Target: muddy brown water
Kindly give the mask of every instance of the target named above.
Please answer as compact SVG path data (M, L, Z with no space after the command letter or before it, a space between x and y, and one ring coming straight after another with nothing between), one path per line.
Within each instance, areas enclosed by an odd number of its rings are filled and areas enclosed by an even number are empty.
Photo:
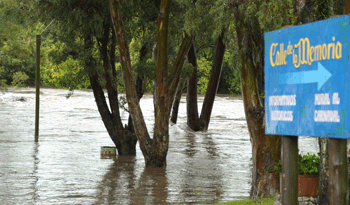
M142 154L137 144L137 157L117 157L113 159L101 159L100 154L100 147L113 145L104 127L100 117L91 91L75 91L70 98L66 100L67 90L41 89L40 122L40 130L39 143L34 143L34 124L35 90L31 88L24 89L11 89L6 93L0 93L0 201L2 205L23 204L166 204L210 204L232 200L243 199L249 197L252 164L251 157L251 146L244 114L243 103L240 98L224 95L216 98L208 132L194 132L188 129L186 125L185 95L181 99L178 124L170 126L170 142L166 168L145 168ZM153 127L153 103L151 95L146 95L141 101L141 105L150 133ZM310 152L315 153L318 149L316 138L300 137L299 148L302 153ZM122 111L122 119L127 123L127 113ZM204 97L199 97L199 108Z

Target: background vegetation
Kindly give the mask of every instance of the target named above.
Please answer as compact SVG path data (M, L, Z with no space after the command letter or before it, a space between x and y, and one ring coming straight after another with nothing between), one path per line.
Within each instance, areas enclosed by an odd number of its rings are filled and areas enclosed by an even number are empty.
M22 87L35 85L35 75L36 35L41 34L45 28L52 19L43 19L44 17L37 5L36 1L30 0L15 0L11 1L0 1L0 87L4 88L8 85ZM42 34L41 55L41 85L45 87L54 88L61 88L82 89L91 88L89 81L80 56L82 55L83 49L81 49L82 39L78 38L67 40L67 34L71 31L64 31L60 30L60 22L54 21L52 25ZM237 62L238 56L235 46L234 40L227 39L227 46L218 93L233 94L240 94L240 89L239 71ZM205 94L209 79L215 47L212 40L213 45L205 47L198 51L198 93ZM151 75L152 63L151 54L146 61L149 69L145 69L145 65L140 65L139 59L141 44L138 38L145 38L143 32L135 30L130 41L130 53L133 67L138 67L142 68L144 73ZM118 82L118 91L122 93L124 88L121 79ZM116 68L120 70L118 51L116 51L117 57ZM148 85L146 91L151 92L154 86ZM94 42L97 51L98 45ZM100 55L96 51L96 56ZM70 33L74 33L73 29ZM155 39L148 39L151 41Z

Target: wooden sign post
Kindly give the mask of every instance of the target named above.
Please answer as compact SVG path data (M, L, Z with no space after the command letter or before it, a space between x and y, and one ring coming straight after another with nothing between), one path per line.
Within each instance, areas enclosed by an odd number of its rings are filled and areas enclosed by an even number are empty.
M40 97L40 53L41 39L41 35L37 35L36 38L36 98L35 117L35 142L38 142L39 136L39 115Z
M39 138L39 119L40 101L40 59L41 59L40 55L41 41L41 37L44 31L53 23L55 19L53 19L47 27L43 30L41 34L36 36L36 98L35 117L35 142L38 142Z
M328 138L329 148L329 188L329 194L330 204L336 204L347 205L346 197L348 190L348 176L347 153L347 139L336 139ZM350 14L350 0L347 0L347 2L345 10L345 14Z
M329 196L330 204L347 205L346 198L347 193L348 189L348 177L347 154L347 139L336 139L328 138L329 148Z
M298 137L294 136L283 136L282 139L282 147L283 155L282 164L283 162L282 169L282 204L294 205L298 205L298 168L299 170L298 161Z

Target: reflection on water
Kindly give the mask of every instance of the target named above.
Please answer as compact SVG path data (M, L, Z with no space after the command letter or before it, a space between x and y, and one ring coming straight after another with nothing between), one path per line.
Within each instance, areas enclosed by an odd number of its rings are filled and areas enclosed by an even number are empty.
M42 89L40 112L40 132L39 143L34 143L34 124L35 90L30 89L10 90L7 94L0 93L0 198L1 204L142 204L199 204L212 204L218 202L247 198L249 194L251 175L251 146L245 120L242 100L229 96L220 96L216 98L210 126L208 132L193 132L187 128L185 115L186 109L184 96L181 101L178 124L170 126L170 142L166 168L145 168L142 153L138 147L136 157L126 157L118 156L113 159L100 159L100 147L113 145L105 129L98 113L92 93L88 91L75 91L71 98L66 99L67 90ZM149 131L153 126L153 107L152 96L147 95L140 101ZM300 138L299 147L302 153L318 151L316 138ZM127 113L121 112L123 121L127 122ZM201 102L204 97L198 97Z
M95 204L111 204L119 199L120 204L122 203L127 204L130 202L128 198L120 198L119 195L127 195L132 191L135 186L136 180L136 176L134 172L135 170L135 164L136 160L135 157L123 156L117 157L114 159L114 163L110 165L108 170L104 176L97 189L97 199Z
M141 175L134 189L129 192L130 200L131 204L165 204L167 200L168 192L167 188L168 186L166 172L166 168L145 168Z
M37 184L39 179L38 174L38 170L40 161L38 155L39 148L39 144L38 142L34 142L33 157L34 166L33 167L33 171L32 175L34 180L32 183L33 189L33 199L34 203L38 202L39 196L38 192L38 188Z

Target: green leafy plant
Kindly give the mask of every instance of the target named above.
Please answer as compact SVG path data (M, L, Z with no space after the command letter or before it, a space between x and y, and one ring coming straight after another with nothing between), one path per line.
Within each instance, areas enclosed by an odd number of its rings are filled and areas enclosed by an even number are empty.
M307 155L303 155L303 156L299 154L299 175L309 175L314 174L318 175L319 174L320 158L319 153L310 155L312 154L307 153Z
M298 158L299 168L299 175L317 175L319 174L320 158L319 153L315 154L306 153L308 154L304 155L299 154ZM277 173L277 172L281 173L282 171L282 164L280 160L273 168L269 170L269 173Z
M13 78L12 85L16 87L25 87L27 84L27 82L29 78L27 74L21 71L17 72L13 75Z

